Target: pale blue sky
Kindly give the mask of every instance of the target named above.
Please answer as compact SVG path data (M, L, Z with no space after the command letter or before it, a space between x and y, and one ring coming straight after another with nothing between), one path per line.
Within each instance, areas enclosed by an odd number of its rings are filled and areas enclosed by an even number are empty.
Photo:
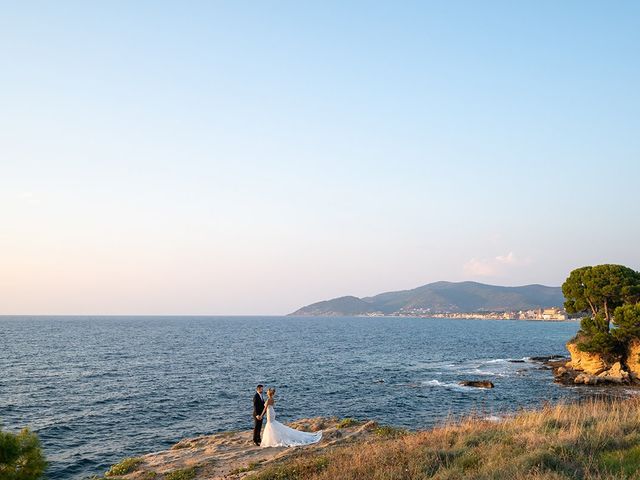
M280 314L317 300L347 294L362 296L442 280L471 280L508 285L535 283L559 285L571 269L587 264L616 262L640 269L640 61L640 3L632 1L426 2L63 2L0 2L0 313Z

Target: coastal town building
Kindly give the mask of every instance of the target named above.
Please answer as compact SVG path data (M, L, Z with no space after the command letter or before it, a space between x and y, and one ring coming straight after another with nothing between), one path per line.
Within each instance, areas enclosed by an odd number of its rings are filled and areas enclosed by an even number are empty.
M373 312L368 312L365 316L375 317L382 316L401 316L412 317L435 318L481 319L497 319L502 320L506 319L525 320L554 321L563 321L568 319L567 313L564 310L557 307L552 307L548 308L543 308L515 311L490 311L468 312L435 312L430 309L416 308L402 309L396 312L386 315L382 312L377 311Z

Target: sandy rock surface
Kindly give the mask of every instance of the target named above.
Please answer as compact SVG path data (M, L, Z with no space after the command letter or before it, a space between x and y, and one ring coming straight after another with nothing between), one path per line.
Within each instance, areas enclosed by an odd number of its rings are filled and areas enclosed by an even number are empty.
M638 381L640 380L640 340L634 340L629 343L627 349L625 363L632 379Z
M182 440L168 450L148 454L141 457L141 461L132 472L115 478L130 480L161 480L177 470L195 468L196 480L231 479L240 479L250 475L265 466L298 454L302 451L319 451L337 445L361 440L373 434L377 424L373 422L359 422L355 424L343 424L337 419L314 418L301 420L288 424L294 428L307 431L323 430L323 437L319 443L303 447L292 447L264 448L256 447L252 442L252 431L226 432Z
M587 374L592 375L597 375L603 372L609 368L606 362L600 354L585 352L581 351L575 343L569 341L566 346L571 356L571 360L565 367L578 371L582 371Z

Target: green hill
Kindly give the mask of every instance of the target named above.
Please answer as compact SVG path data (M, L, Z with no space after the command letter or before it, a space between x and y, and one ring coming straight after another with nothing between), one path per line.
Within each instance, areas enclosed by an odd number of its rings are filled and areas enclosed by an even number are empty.
M391 314L418 309L436 313L525 310L549 307L562 307L564 299L560 287L552 287L535 284L515 287L496 286L473 282L446 282L442 281L429 284L409 290L382 293L371 297L360 298L352 296L347 296L315 303L301 308L290 315L299 316L321 316L358 315L374 313Z

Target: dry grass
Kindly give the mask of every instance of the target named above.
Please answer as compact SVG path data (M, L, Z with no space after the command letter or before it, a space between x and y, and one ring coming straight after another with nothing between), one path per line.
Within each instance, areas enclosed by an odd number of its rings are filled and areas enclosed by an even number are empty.
M409 479L468 480L545 480L584 479L589 480L640 479L640 400L594 400L578 404L564 404L523 412L497 423L475 418L449 423L429 431L392 435L377 435L366 441L354 445L334 447L317 454L310 454L303 450L295 457L285 462L264 467L248 477L254 480L293 480L297 479L324 480L344 479L399 480Z

